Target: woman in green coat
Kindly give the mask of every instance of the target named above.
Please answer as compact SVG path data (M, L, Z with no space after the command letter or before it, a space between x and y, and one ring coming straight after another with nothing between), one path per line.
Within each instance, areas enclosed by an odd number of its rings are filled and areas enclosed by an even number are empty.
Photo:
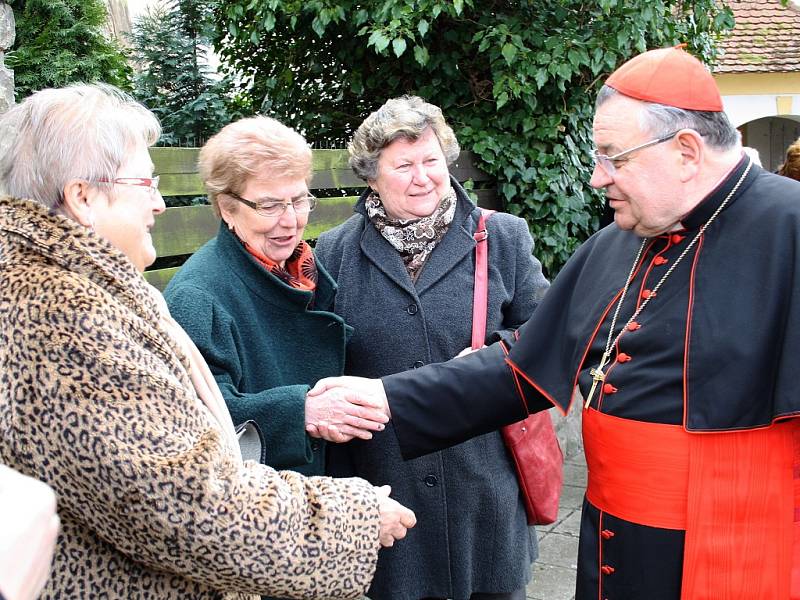
M218 235L196 252L172 279L164 293L171 312L199 348L218 383L236 425L249 423L261 439L260 461L279 469L288 468L310 476L324 474L324 441L308 437L305 431L306 417L337 411L335 400L328 399L320 403L306 397L309 386L324 377L343 373L346 344L351 330L340 317L330 311L336 283L318 263L302 235L316 200L307 189L311 176L311 151L301 135L273 119L255 116L230 124L209 140L200 153L199 168L210 202L221 220ZM375 411L373 429L383 428L381 416Z

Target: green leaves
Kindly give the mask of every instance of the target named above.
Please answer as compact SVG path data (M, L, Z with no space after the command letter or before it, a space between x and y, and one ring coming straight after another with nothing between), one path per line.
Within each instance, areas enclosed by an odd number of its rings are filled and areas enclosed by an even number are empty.
M107 12L102 0L13 0L12 5L16 23L16 35L15 44L5 61L15 70L15 93L18 101L37 90L49 87L57 87L77 82L104 81L130 91L132 71L126 52L116 40L108 39L105 32Z
M134 95L159 117L163 131L160 143L166 145L200 145L237 115L238 111L232 107L235 101L229 96L230 82L211 73L206 49L209 44L207 25L211 16L211 10L207 0L172 0L167 3L153 6L135 21L131 37L134 57L140 69L134 79ZM250 29L248 43L259 44L267 32L259 29ZM225 14L241 15L244 11L229 6Z
M509 100L509 95L506 91L502 91L497 95L496 104L498 109L502 108Z
M378 53L382 53L388 46L391 40L386 36L384 32L379 30L373 32L370 36L367 43L368 46L373 46Z
M511 65L517 53L517 49L512 43L507 43L503 45L501 52L506 61L508 65Z
M392 41L392 45L395 56L399 58L405 51L406 47L406 43L405 39L401 38L396 38Z
M427 48L421 46L415 45L414 50L414 56L416 61L419 65L424 66L428 63L430 57Z
M498 0L491 3L457 0L216 0L216 43L242 94L251 104L304 131L311 141L344 146L363 119L390 97L413 92L440 106L464 149L474 152L482 168L496 179L496 190L505 209L526 218L537 241L536 253L552 276L579 243L596 230L602 205L601 195L590 188L593 102L604 77L639 50L689 41L691 52L713 61L715 36L732 24L729 10L717 7L716 0L559 0L555 2Z

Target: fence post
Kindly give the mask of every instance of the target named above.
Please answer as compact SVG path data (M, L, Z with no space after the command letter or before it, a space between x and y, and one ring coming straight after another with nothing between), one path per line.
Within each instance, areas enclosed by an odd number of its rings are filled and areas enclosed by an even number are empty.
M13 46L15 39L15 22L12 9L10 5L0 0L0 114L6 111L14 102L14 80L13 71L5 66L4 61L5 52Z

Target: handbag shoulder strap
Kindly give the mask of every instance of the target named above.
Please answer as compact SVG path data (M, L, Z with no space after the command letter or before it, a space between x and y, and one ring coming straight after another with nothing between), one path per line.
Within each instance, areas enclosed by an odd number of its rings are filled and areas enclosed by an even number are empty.
M472 349L477 349L483 347L486 336L486 329L488 294L488 232L486 228L486 221L495 211L480 208L481 212L477 228L474 234L476 245L475 275L473 303L472 338Z

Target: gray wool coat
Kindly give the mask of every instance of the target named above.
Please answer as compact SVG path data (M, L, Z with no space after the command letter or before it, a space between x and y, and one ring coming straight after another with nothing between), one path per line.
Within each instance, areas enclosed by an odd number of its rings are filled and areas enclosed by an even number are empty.
M376 576L367 595L373 600L415 600L425 597L468 599L473 592L500 593L522 589L530 578L531 564L538 554L534 528L528 528L515 474L500 434L493 432L440 452L408 461L402 460L392 425L369 441L358 440L342 445L329 445L329 473L336 476L358 475L377 485L390 484L394 498L415 511L418 521L405 539L381 551ZM356 329L347 349L346 373L373 378L448 359L470 345L475 243L473 236L480 213L457 182L452 180L458 199L454 220L413 284L399 255L368 221L364 210L365 193L355 207L356 214L339 226L321 235L316 246L317 258L338 282L334 310ZM526 223L518 217L498 212L489 219L489 274L488 331L519 327L527 320L549 285L532 253L533 243Z

